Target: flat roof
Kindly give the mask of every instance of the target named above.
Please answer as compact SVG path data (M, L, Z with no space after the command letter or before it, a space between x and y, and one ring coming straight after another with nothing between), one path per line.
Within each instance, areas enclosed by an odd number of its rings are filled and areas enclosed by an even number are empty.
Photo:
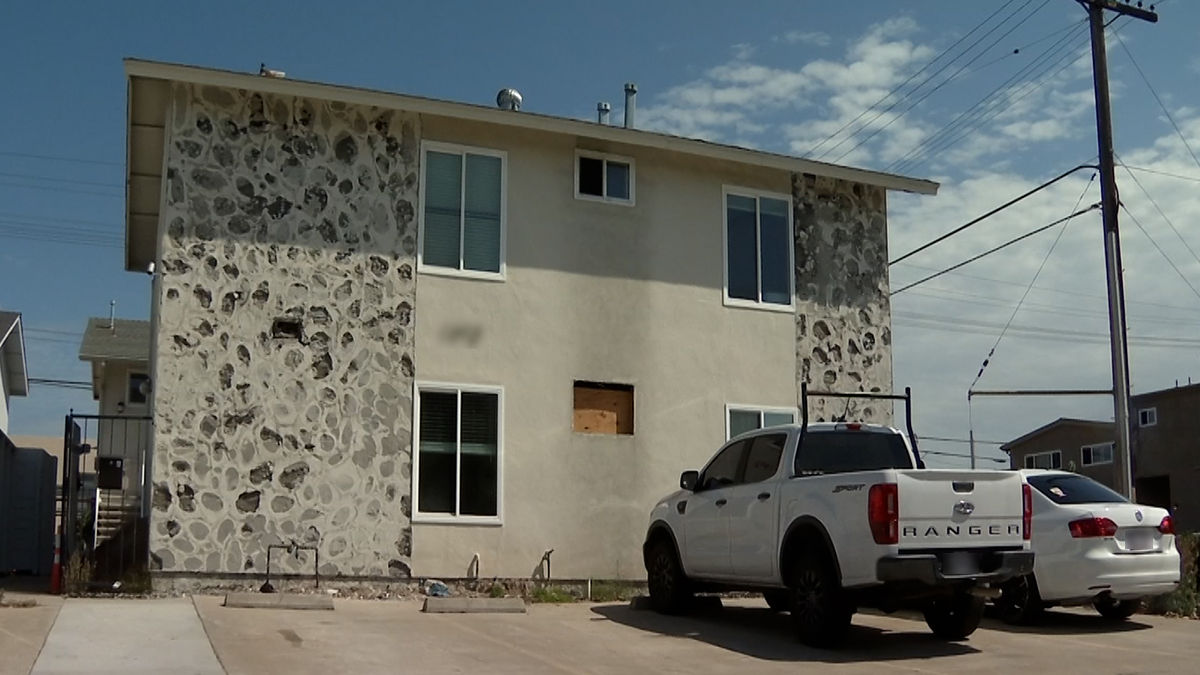
M165 116L170 104L169 84L178 82L342 102L569 135L801 173L806 173L881 187L890 190L929 195L936 194L940 184L928 180L851 167L651 131L554 116L524 110L514 111L476 104L449 101L296 79L264 77L258 74L128 58L124 62L128 84L127 133L126 270L143 272L156 256L156 237L162 186Z
M144 320L116 319L93 317L88 320L79 351L79 359L85 361L149 362L152 338L150 322Z

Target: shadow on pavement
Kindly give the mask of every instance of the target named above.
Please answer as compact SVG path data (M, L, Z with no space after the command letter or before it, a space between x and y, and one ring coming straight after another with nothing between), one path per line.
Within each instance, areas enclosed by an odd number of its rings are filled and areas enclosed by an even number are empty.
M1075 635L1127 633L1151 629L1152 625L1139 621L1137 614L1125 621L1116 621L1105 618L1096 613L1089 614L1083 612L1046 610L1037 621L1029 625L1019 626L1010 625L997 618L988 616L981 628L1019 634L1033 633L1047 635Z
M840 650L831 651L808 648L795 640L787 614L779 614L764 607L725 607L721 609L702 610L683 616L664 616L649 610L635 610L627 605L602 605L593 607L592 611L616 623L665 636L691 639L756 658L775 661L843 663L935 658L975 653L980 651L966 644L944 642L927 633L897 633L855 623L844 645Z

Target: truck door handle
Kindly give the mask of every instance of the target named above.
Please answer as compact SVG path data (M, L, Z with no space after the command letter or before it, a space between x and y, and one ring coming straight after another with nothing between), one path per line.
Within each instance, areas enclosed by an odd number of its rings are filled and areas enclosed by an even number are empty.
M769 492L763 492L758 494L757 498L760 500L764 500L764 501L770 498L770 496L771 496Z
M715 504L717 507L721 507L725 505L727 502L727 500L723 498L716 501Z

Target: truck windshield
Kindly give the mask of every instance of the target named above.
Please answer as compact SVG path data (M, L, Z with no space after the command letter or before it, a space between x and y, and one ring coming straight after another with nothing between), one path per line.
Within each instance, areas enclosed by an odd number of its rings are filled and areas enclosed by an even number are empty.
M914 469L911 456L902 436L894 433L859 432L853 431L808 431L804 435L797 453L795 470L797 475L831 474L884 469Z
M1128 503L1127 499L1118 493L1091 479L1082 475L1051 474L1047 475L1031 475L1027 477L1027 482L1054 503L1073 505L1077 504Z

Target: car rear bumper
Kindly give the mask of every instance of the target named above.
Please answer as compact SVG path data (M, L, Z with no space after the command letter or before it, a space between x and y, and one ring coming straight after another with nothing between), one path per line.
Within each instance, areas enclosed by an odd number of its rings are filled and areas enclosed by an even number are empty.
M1173 592L1181 579L1180 556L1176 550L1158 553L1134 555L1114 555L1068 560L1038 561L1035 574L1043 600L1059 602L1087 601L1100 595L1110 595L1118 599L1146 598Z
M998 583L1032 572L1034 568L1034 552L1026 550L1014 551L990 551L984 552L962 551L944 551L903 554L881 558L876 565L877 578L883 583L916 581L932 586L957 584L964 582L987 583ZM947 554L965 553L974 560L974 568L965 570L947 570L945 563Z

